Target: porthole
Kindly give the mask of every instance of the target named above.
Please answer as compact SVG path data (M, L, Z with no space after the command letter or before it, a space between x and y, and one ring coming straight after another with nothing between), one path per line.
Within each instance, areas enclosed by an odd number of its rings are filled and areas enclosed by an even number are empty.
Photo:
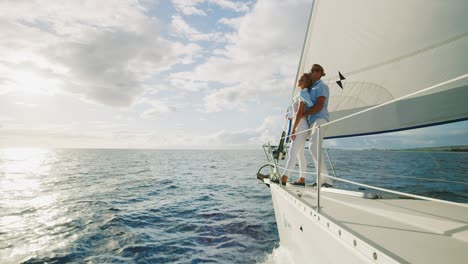
M377 260L377 253L375 252L374 251L373 256L374 260Z
M353 241L354 246L357 246L357 242L358 241L354 240Z

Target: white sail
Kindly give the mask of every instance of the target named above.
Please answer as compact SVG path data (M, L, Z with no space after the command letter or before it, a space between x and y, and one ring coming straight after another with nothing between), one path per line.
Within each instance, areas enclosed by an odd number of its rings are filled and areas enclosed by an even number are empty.
M468 8L468 0L407 0L387 1L365 0L315 0L302 58L298 73L308 72L314 63L322 64L327 74L323 79L330 87L329 109L331 121L382 104L386 105L335 123L327 128L325 136L329 138L385 132L468 119L468 17L465 12ZM343 89L338 86L336 81L340 80L338 72L344 74Z

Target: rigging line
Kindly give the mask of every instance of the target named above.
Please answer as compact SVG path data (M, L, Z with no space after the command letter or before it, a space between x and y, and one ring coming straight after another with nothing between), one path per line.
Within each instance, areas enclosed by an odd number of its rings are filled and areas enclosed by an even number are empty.
M453 78L449 80L420 90L400 97L392 100L363 110L349 115L329 122L321 125L320 127L326 127L330 125L355 116L387 105L407 98L413 96L439 87L468 77L468 73L467 73L460 76ZM313 130L310 128L305 130L290 135L290 136L295 135Z
M402 176L386 174L379 174L383 176L395 177L411 179L414 179L428 181L442 182L447 183L456 183L468 185L468 182L457 181L443 180L436 179L422 178L410 176ZM276 166L279 168L293 172L307 174L312 175L316 175L316 172L311 172L289 169L285 169L287 168L280 166ZM326 175L328 174L323 174Z

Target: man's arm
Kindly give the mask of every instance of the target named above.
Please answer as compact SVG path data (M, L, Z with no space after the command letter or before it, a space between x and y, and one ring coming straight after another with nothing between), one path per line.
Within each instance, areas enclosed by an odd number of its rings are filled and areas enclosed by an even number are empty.
M303 116L307 116L312 115L319 112L323 109L324 106L326 101L326 97L322 96L320 96L317 101L317 104L315 105L307 111L305 112Z

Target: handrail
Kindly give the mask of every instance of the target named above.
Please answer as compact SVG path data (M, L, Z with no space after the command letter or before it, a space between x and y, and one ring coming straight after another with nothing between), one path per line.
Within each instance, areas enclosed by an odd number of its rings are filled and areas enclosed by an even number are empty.
M320 200L321 178L322 172L321 174L322 166L322 141L320 136L322 132L320 126L318 126L317 133L317 138L315 139L317 142L317 147L316 152L317 150L316 161L316 172L317 192L317 212L320 212Z

